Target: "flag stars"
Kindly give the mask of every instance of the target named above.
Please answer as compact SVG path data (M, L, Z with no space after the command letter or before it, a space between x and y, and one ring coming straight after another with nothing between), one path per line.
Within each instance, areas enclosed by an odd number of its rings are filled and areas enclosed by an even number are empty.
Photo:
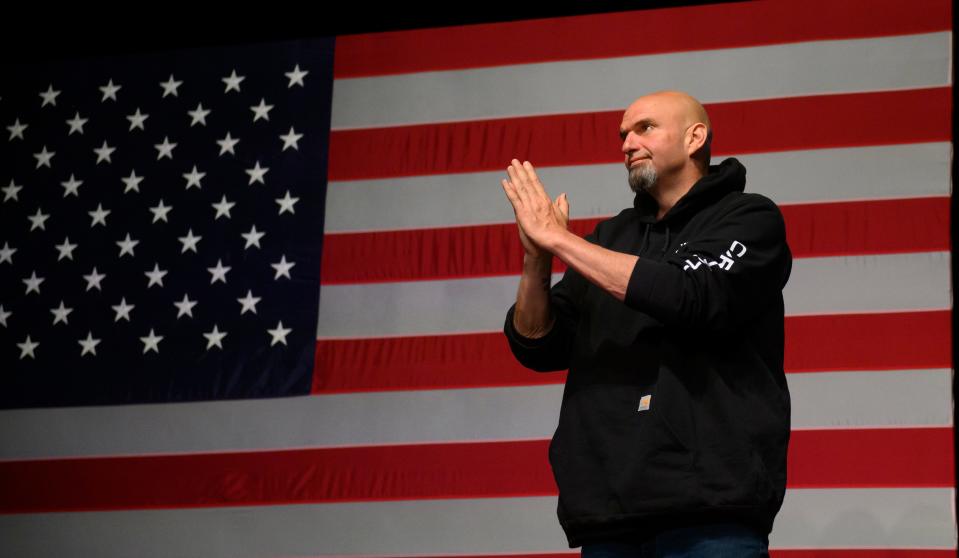
M107 84L98 88L104 94L100 102L104 102L109 99L115 101L117 101L116 93L120 90L122 86L114 84L112 79L110 79L108 84Z
M154 144L154 146L158 151L157 161L165 157L166 157L172 160L172 151L178 145L175 143L171 143L166 135L162 144Z
M119 322L121 318L128 322L132 319L130 317L130 313L136 306L127 304L123 296L119 305L115 305L111 306L115 313L115 322Z
M102 280L106 277L106 274L102 274L98 272L96 267L94 267L91 273L87 275L83 275L83 277L87 282L86 292L91 290L91 289L95 288L99 291L102 291L101 284Z
M2 249L0 249L0 263L6 262L12 264L12 255L18 250L15 248L11 248L6 240Z
M139 108L137 108L134 114L125 117L130 121L130 126L128 131L132 131L135 129L145 130L144 124L145 120L149 117L149 114L142 114Z
M289 272L292 267L296 265L295 262L287 262L284 254L279 262L270 265L275 269L276 273L274 279L276 280L284 276L289 279L292 279Z
M124 189L124 195L132 190L139 193L139 187L140 183L144 180L144 177L135 175L135 170L132 169L130 175L121 179L125 186Z
M50 312L54 315L53 324L54 325L62 322L63 324L68 325L68 316L74 309L65 307L63 300L61 300L58 308L51 309Z
M90 120L86 118L81 118L78 111L75 114L74 118L66 121L67 124L70 128L67 136L77 133L82 134L84 133L83 126Z
M221 281L226 285L226 275L231 269L231 267L225 266L222 265L222 261L218 258L217 266L212 268L207 268L207 270L211 275L211 285L217 281Z
M78 341L82 348L81 355L82 356L89 354L96 356L96 352L95 348L101 341L101 339L93 338L92 335L92 331L88 331L88 334L86 338Z
M39 285L46 279L42 277L37 277L35 271L33 271L30 278L24 279L22 281L26 286L25 295L35 291L39 295L40 293Z
M119 258L123 257L126 253L132 257L135 257L134 248L139 242L138 240L132 240L129 233L127 233L125 239L122 241L117 241L116 243L120 249L118 257Z
M91 224L91 228L99 224L105 227L106 225L106 217L110 214L111 210L105 210L102 208L102 204L98 203L97 210L88 212L92 220Z
M225 137L221 140L216 140L216 142L220 147L220 156L228 152L233 155L235 155L234 146L241 140L232 138L230 133L228 132Z
M245 76L238 76L234 68L230 76L222 78L221 79L226 85L225 89L224 94L229 92L233 90L240 93L240 84L245 78Z
M193 319L192 311L193 307L197 304L197 301L191 301L186 293L181 301L172 303L178 308L177 319L185 315Z
M20 348L21 352L19 359L23 359L27 356L34 360L35 356L34 350L38 347L39 343L32 341L30 336L28 335L25 340L25 341L21 343L17 343L17 347Z
M71 244L68 237L65 237L63 243L55 246L55 247L59 252L57 262L65 258L73 260L73 251L77 246L77 244Z
M289 190L287 190L284 197L275 199L275 202L280 206L278 214L282 215L285 211L295 215L294 205L299 201L299 198L294 198L290 196Z
M105 160L108 163L112 163L110 156L116 149L109 146L104 139L103 145L99 148L95 148L94 151L97 155L97 159L96 164L98 165Z
M148 336L144 337L140 337L141 342L144 344L143 355L150 351L155 351L158 355L159 351L159 342L163 340L163 336L158 336L154 333L154 329L151 328Z
M224 194L220 202L211 204L216 211L216 216L215 214L214 221L224 216L229 219L231 217L230 210L237 204L234 202L229 202Z
M10 134L8 141L13 141L13 139L18 138L22 140L24 139L23 133L28 126L28 124L21 124L19 120L20 119L16 119L14 124L6 127Z
M188 113L192 118L190 126L192 127L198 123L202 124L203 126L207 126L206 120L206 116L210 114L211 110L203 108L202 103L198 103L197 108L192 111L188 111Z
M149 279L147 288L157 285L163 288L163 278L168 272L165 270L160 270L156 262L153 271L145 272L145 274Z
M15 184L12 179L7 187L1 188L4 193L4 202L13 199L14 201L18 201L18 194L22 187Z
M149 209L153 215L153 219L152 223L156 223L156 222L161 220L165 222L168 222L167 216L173 207L164 205L163 199L161 198L158 204L149 208Z
M182 85L183 81L179 81L175 80L174 76L171 74L168 80L159 84L163 89L163 93L162 98L165 98L170 95L178 98L178 88Z
M68 181L60 182L64 189L63 197L65 198L70 195L73 195L74 197L78 197L78 188L83 184L83 180L77 180L72 172Z
M257 248L261 248L259 241L266 233L257 231L255 225L253 225L248 233L241 233L241 235L246 241L244 249L248 249L252 246L256 246Z
M246 296L242 298L238 298L237 301L242 305L241 310L241 316L248 311L256 315L256 305L261 301L261 297L253 297L251 290L248 290Z
M257 160L254 168L250 169L245 169L245 171L250 177L248 185L251 185L255 182L260 182L261 184L265 184L264 178L265 174L269 171L269 167L261 167Z
M294 85L298 85L302 87L305 87L303 80L304 77L309 74L309 71L301 71L298 64L297 64L293 70L284 74L289 80L288 88L292 88Z
M31 222L30 232L38 228L45 231L45 221L49 219L50 214L43 214L40 208L38 208L36 214L32 216L28 216L28 218Z
M13 313L5 310L2 304L0 304L0 324L4 327L8 327L7 320Z
M37 164L35 168L38 169L42 166L46 166L47 168L51 168L51 161L56 152L48 151L46 146L44 145L40 153L34 153L33 155L37 160Z
M277 327L273 329L268 329L267 331L272 337L270 345L273 346L281 342L283 345L287 345L286 336L293 330L290 328L284 328L282 322L283 321L278 321Z
M291 147L296 150L298 150L298 142L303 136L303 134L296 134L293 127L291 125L290 131L285 135L278 136L283 140L284 143L282 151L284 151Z
M56 107L56 97L61 94L62 91L58 90L54 90L52 84L50 84L46 92L39 93L39 95L43 100L40 108L47 106L49 104Z
M190 173L185 173L182 175L187 182L186 187L187 190L194 186L198 189L202 188L201 187L201 181L203 177L205 177L206 173L198 172L197 166L195 164Z
M227 335L227 332L220 332L217 325L215 323L213 330L207 333L203 333L203 336L207 338L208 343L206 349L208 350L215 346L220 349L223 349L222 342L223 338Z
M195 236L192 231L192 228L190 228L187 235L178 238L182 245L181 254L190 251L197 253L197 244L202 238L202 236Z
M258 120L263 119L269 122L269 117L268 115L269 111L273 109L274 105L265 105L265 99L261 98L261 100L259 104L250 107L250 110L254 112L253 122L257 122Z

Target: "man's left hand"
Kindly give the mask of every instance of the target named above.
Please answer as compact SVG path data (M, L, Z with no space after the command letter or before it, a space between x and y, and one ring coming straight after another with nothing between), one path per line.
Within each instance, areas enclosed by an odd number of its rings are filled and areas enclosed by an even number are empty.
M502 186L513 207L518 225L530 240L540 248L552 252L551 247L567 230L569 215L569 207L565 193L560 195L555 202L551 200L537 176L531 163L513 159L507 170L510 179L502 179Z

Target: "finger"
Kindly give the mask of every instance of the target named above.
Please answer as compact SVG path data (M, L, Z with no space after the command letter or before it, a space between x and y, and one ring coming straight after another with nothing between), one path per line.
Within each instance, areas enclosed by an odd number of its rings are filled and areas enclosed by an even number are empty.
M567 223L569 219L569 207L568 198L565 192L557 199L557 204L563 216Z
M518 197L522 200L524 204L530 202L530 194L528 186L524 180L520 176L515 165L512 165L506 169L509 176L509 181L516 193Z
M523 161L522 167L529 182L529 187L535 194L545 196L548 200L549 197L545 190L545 187L539 179L532 164L528 161Z
M501 180L501 184L507 197L511 203L514 207L514 212L517 204L521 202L516 193L511 183L505 179Z

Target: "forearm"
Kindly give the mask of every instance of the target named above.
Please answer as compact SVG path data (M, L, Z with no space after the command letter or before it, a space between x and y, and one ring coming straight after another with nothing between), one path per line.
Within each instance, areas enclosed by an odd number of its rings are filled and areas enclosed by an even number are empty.
M518 290L513 322L514 327L519 334L525 337L532 338L544 337L552 328L553 324L550 314L549 290L551 278L552 256L548 254L542 258L533 258L527 254L524 258L523 269Z
M613 251L594 244L568 231L564 231L553 239L547 249L590 282L606 291L620 301L624 300L629 281L638 259L635 255Z

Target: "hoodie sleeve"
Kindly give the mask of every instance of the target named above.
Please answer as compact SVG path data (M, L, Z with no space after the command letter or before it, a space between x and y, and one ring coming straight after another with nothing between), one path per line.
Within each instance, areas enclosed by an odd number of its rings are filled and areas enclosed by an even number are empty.
M766 197L755 194L746 194L721 216L713 226L707 226L694 237L685 239L685 245L676 253L668 254L663 262L640 257L630 277L624 302L632 308L648 313L665 324L686 329L727 330L747 322L771 304L775 303L790 274L792 257L786 241L784 220L778 207Z

